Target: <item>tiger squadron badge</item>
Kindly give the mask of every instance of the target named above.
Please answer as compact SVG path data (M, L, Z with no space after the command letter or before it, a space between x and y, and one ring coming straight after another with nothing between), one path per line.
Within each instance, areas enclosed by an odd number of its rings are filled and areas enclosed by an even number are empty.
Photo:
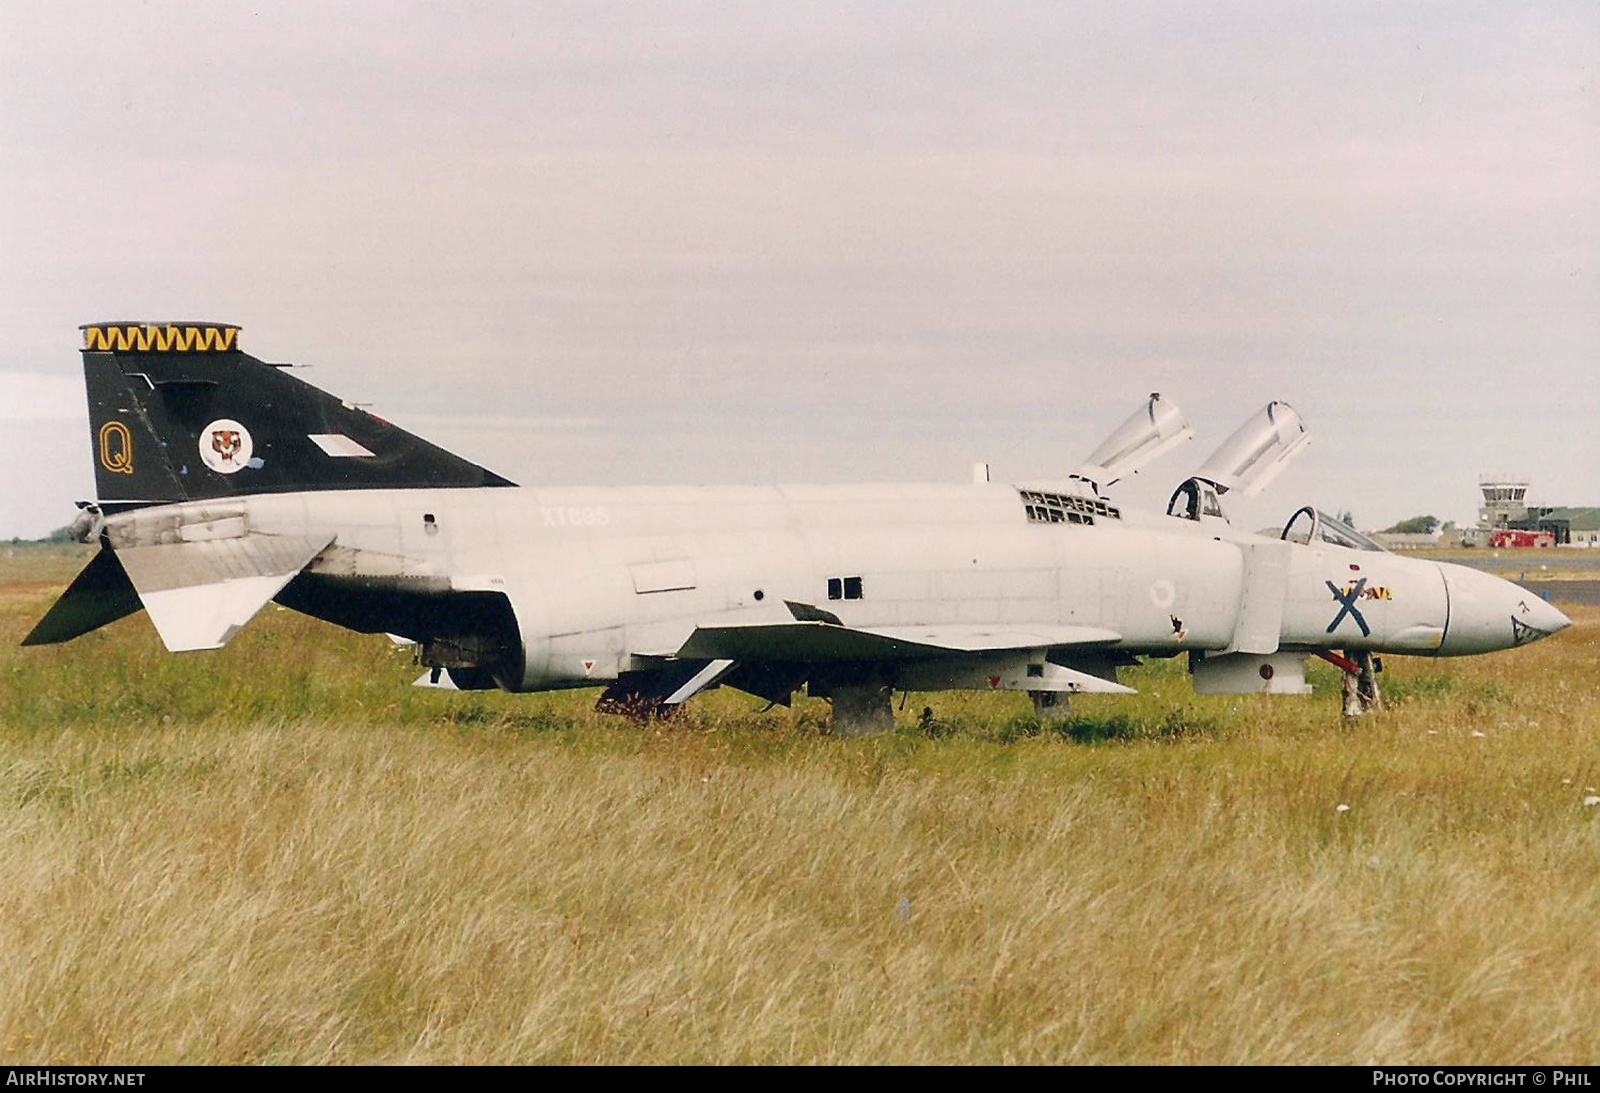
M253 453L253 441L249 432L242 424L231 419L219 419L208 425L201 433L199 441L199 454L203 463L212 470L221 474L234 474L247 467L250 463Z

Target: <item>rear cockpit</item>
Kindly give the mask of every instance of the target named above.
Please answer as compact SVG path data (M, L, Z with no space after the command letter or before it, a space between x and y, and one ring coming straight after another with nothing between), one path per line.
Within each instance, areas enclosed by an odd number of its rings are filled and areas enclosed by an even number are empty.
M1197 478L1190 478L1177 488L1169 501L1167 516L1197 521L1212 519L1226 521L1215 486L1210 482Z
M1236 491L1238 496L1249 497L1261 493L1308 444L1309 436L1297 412L1285 402L1273 401L1231 435L1171 497L1167 510L1168 516L1201 523L1212 521L1226 524L1228 520L1220 501L1221 496Z

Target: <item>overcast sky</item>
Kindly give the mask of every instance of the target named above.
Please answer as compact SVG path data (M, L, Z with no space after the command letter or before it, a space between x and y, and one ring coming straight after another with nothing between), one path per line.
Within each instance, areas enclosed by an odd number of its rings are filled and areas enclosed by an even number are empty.
M1152 390L1182 405L1200 438L1147 473L1128 496L1155 504L1251 411L1278 397L1296 405L1316 436L1302 460L1238 518L1254 528L1308 502L1353 512L1369 528L1422 512L1471 520L1479 471L1520 470L1546 503L1600 504L1600 5L1563 3L650 4L0 3L0 536L37 535L65 522L92 485L76 326L95 319L191 318L241 323L247 351L315 366L305 377L527 484L963 479L981 458L1005 481L1065 473Z

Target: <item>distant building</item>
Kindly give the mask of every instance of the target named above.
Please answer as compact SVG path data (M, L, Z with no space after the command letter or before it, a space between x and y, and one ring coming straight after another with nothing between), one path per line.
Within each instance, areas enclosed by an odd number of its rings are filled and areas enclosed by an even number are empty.
M1462 529L1461 545L1524 548L1556 546L1571 547L1600 547L1600 507L1531 506L1526 501L1530 481L1526 476L1496 474L1479 476L1483 498L1477 527Z
M1425 533L1382 531L1369 532L1370 537L1382 546L1390 550L1429 549L1442 545L1443 536L1441 532Z
M1600 547L1600 507L1535 507L1529 509L1527 516L1511 525L1515 528L1551 536L1555 545L1578 547Z
M1484 500L1479 510L1479 527L1489 529L1513 526L1513 522L1524 519L1528 512L1525 500L1530 481L1524 476L1498 474L1480 476L1480 487Z

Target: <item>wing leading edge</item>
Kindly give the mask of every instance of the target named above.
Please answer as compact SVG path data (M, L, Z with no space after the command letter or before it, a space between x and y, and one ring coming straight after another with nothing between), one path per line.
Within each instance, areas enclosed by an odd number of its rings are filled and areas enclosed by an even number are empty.
M1032 626L1002 627L960 624L860 628L814 619L699 626L677 651L676 656L684 659L820 663L832 661L922 660L930 658L1073 647L1110 645L1119 641L1121 636L1112 630L1083 626Z
M661 713L712 687L728 685L786 706L795 688L821 686L824 695L867 680L905 691L998 690L1067 694L1136 692L1116 682L1112 646L1121 640L1116 632L1098 627L1049 625L1006 626L954 624L866 627L845 626L832 612L804 603L785 603L789 616L700 626L674 651L647 655L658 666L625 674L605 692L596 708L606 712Z

